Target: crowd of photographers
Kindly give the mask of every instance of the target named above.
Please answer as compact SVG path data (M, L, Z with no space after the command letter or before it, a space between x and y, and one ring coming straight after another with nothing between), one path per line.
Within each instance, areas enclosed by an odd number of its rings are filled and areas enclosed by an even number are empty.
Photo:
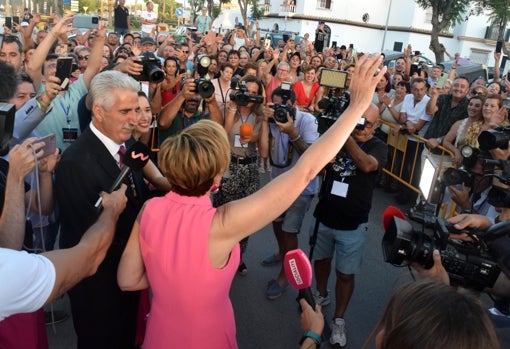
M215 206L253 194L259 187L259 173L270 172L270 180L291 169L306 150L349 106L349 88L359 56L352 45L326 48L320 53L307 33L298 44L291 36L273 46L270 38L261 36L257 21L250 29L238 24L229 35L212 33L205 7L198 21L200 31L187 30L184 35L160 34L151 16L152 4L149 0L141 34L131 30L129 22L115 21L116 31L108 33L104 22L84 32L72 27L73 15L54 16L54 24L42 30L35 30L41 19L39 15L27 16L24 26L16 23L5 28L1 46L2 76L20 77L0 85L0 101L16 105L12 145L24 144L28 137L54 134L56 146L63 152L84 134L96 116L89 93L93 79L102 71L114 70L134 77L149 104L147 110L157 116L138 138L154 151L168 138L203 119L210 119L224 126L230 144L231 164L212 198ZM397 155L396 161L404 164L401 178L417 187L424 158L454 169L445 171L445 200L453 200L462 214L451 220L460 231L468 227L482 231L499 222L508 220L510 205L510 167L508 163L510 132L498 128L508 124L508 110L503 106L510 81L500 77L498 68L491 84L480 78L473 81L455 75L456 61L446 74L440 64L417 72L409 45L394 66L389 66L373 92L372 105L361 118L344 150L327 170L342 173L331 185L330 194L321 196L321 203L329 196L346 207L342 216L351 224L346 224L333 212L323 213L334 226L324 224L336 234L340 231L366 231L372 191L376 181L389 192L399 188L380 171L392 154L380 141L371 140L373 134L386 142L390 134L407 134L406 156ZM286 252L297 247L297 238L302 222L315 194L319 194L319 182L315 179L284 214L272 223L279 248L261 262L267 266L279 264ZM350 267L336 265L337 277L341 282L336 297L346 292L333 322L332 344L346 345L343 317L354 287L353 275L359 271L363 254L363 241L357 241L356 257L346 251L343 262ZM508 236L502 234L488 247L502 272L489 290L498 298L498 312L508 315L509 282L505 275L510 275ZM35 241L24 248L39 251L52 250L59 227L59 213L37 207L31 221ZM31 328L36 334L41 324L40 312L30 318L11 316L0 322L0 336L16 347L34 347L47 339L42 334L16 342L14 328ZM125 204L117 192L106 197L105 212L100 219L110 241L98 241L92 256L104 256L113 234L112 222L117 219ZM89 335L85 316L81 322L78 302L73 304L73 316L80 343L99 348L104 345L79 338ZM288 286L283 267L277 277L267 284L266 298L280 298ZM422 274L449 282L450 270L442 268L439 253L434 253L434 267L428 271L415 264ZM304 308L311 321L304 321L304 330L322 331L321 316L313 317L314 309ZM325 306L330 302L324 274L315 301ZM399 190L396 200L401 204L415 203L414 191ZM364 197L354 208L349 186L363 186ZM37 305L45 304L71 286L70 281L56 292L40 296L46 298ZM379 348L396 347L390 336L375 341ZM94 225L82 236L96 242L98 226ZM74 284L95 271L95 264L71 280ZM249 266L241 256L237 274L246 276ZM51 162L49 168L43 166L36 174L43 176L59 165ZM29 162L18 177L26 175L38 166ZM389 331L388 318L383 318L377 328ZM8 244L1 241L0 247L20 249L21 243ZM124 0L116 3L116 14L123 15ZM439 146L448 149L455 156L443 158ZM389 124L376 127L376 113ZM471 244L474 235L469 233L459 238ZM331 256L319 248L319 255L330 263ZM321 40L322 22L315 33L316 40ZM449 291L430 287L438 296ZM241 242L241 254L247 248L247 238ZM19 154L12 152L10 161L19 161ZM419 295L419 290L401 291L402 298L408 291ZM161 173L154 167L152 173L161 179ZM423 136L427 142L418 141L413 135ZM126 241L115 239L114 244L125 245ZM15 313L8 309L0 318ZM46 254L53 263L59 258ZM501 57L495 53L497 67ZM4 186L6 202L10 198ZM156 189L168 190L164 184ZM107 282L99 280L96 286Z

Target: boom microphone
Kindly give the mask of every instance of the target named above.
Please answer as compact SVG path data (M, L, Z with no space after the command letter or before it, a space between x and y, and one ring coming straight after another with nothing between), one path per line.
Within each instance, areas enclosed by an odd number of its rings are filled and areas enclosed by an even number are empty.
M382 222L384 231L387 231L393 217L397 217L401 219L406 220L406 217L404 213L398 208L394 206L389 206L384 210L383 214L383 218Z
M299 298L304 298L314 310L315 308L315 302L310 288L312 281L312 273L311 264L305 253L300 249L295 249L286 253L284 259L284 268L285 274L290 284L299 291Z
M143 143L139 142L134 142L126 151L122 159L124 167L122 169L120 173L110 188L108 192L110 193L117 189L124 180L126 176L130 174L132 170L141 170L149 160L149 149ZM102 203L102 197L100 197L95 204L96 209L101 209Z

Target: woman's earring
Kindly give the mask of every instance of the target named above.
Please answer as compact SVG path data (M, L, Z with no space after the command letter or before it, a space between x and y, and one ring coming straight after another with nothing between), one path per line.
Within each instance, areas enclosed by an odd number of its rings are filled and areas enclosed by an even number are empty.
M211 194L215 194L219 191L220 187L219 185L213 185L210 190Z

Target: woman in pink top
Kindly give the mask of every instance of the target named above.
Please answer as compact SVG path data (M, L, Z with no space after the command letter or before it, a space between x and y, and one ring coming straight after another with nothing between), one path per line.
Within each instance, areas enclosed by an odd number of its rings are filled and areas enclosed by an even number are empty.
M376 74L381 58L378 54L371 57L364 55L356 67L351 88L351 101L349 107L332 127L303 153L296 165L250 196L213 208L209 196L210 192L216 190L230 161L230 148L227 136L221 125L211 121L203 120L185 129L179 135L165 139L158 156L161 169L173 188L165 197L155 198L147 202L134 225L130 238L122 256L118 271L118 283L122 290L138 290L151 287L153 294L152 305L143 349L164 348L203 348L216 349L237 348L234 315L229 296L229 289L239 262L239 241L261 229L275 219L291 205L306 186L340 149L369 105L372 95L365 91L372 91L386 69Z

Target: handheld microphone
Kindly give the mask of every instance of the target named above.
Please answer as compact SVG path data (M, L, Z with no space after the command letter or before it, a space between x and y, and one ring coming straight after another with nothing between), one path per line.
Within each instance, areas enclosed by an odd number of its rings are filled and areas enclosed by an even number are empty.
M397 217L403 220L406 220L406 217L404 213L398 208L394 206L389 206L384 210L383 215L383 220L382 218L383 227L384 231L387 231L393 217Z
M299 291L299 298L304 298L314 310L315 308L315 302L310 288L312 281L312 273L311 264L305 253L300 249L295 249L286 253L283 262L285 274L291 286Z
M126 151L123 157L123 162L124 166L121 171L110 188L108 192L110 193L117 189L123 181L127 175L129 175L132 170L141 170L149 160L149 150L143 143L139 142L134 142ZM102 197L99 197L94 206L98 209L101 209L102 203Z

